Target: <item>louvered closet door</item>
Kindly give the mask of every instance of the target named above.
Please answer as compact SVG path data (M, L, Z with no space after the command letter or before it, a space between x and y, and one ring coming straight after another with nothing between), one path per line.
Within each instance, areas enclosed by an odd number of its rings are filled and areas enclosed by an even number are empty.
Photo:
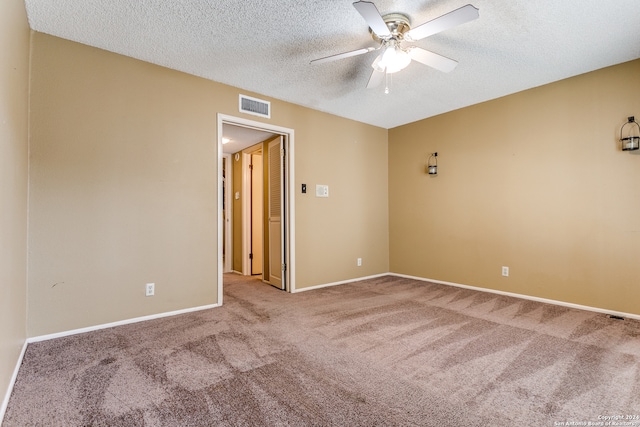
M269 282L274 286L284 290L284 281L282 280L283 258L284 260L282 243L283 239L282 231L283 215L282 197L283 193L283 181L282 177L283 163L282 149L283 143L283 136L269 143L268 199L269 231Z

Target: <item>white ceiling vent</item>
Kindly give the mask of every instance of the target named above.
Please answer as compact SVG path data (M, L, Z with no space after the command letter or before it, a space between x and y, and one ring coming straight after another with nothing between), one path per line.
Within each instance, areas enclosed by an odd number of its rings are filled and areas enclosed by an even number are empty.
M270 118L270 102L240 94L239 97L239 111L249 114L255 115L266 118Z

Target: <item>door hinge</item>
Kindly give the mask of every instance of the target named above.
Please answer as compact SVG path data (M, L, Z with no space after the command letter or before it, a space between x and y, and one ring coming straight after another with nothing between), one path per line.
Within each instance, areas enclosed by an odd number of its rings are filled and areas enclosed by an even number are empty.
M285 157L286 153L285 149L283 148L281 148L280 153L281 157Z
M253 164L250 164L249 167L250 170L253 170Z
M253 255L251 252L249 255L249 259L253 259Z
M286 271L286 264L283 263L282 266L282 270L283 272Z

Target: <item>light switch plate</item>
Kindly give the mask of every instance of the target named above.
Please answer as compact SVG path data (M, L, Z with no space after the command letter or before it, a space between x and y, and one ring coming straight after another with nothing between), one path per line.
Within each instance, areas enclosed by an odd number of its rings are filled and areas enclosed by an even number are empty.
M328 185L316 185L316 197L329 197L329 190Z

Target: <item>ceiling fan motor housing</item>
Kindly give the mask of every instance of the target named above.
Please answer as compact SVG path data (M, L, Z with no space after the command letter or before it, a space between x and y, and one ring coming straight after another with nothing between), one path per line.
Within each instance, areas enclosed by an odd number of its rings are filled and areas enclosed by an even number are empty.
M382 17L388 28L391 33L391 37L382 38L377 35L373 30L369 29L373 39L377 42L382 43L386 40L393 39L400 41L404 39L404 34L411 29L410 25L410 21L409 17L403 14L399 13L394 13L388 14Z

